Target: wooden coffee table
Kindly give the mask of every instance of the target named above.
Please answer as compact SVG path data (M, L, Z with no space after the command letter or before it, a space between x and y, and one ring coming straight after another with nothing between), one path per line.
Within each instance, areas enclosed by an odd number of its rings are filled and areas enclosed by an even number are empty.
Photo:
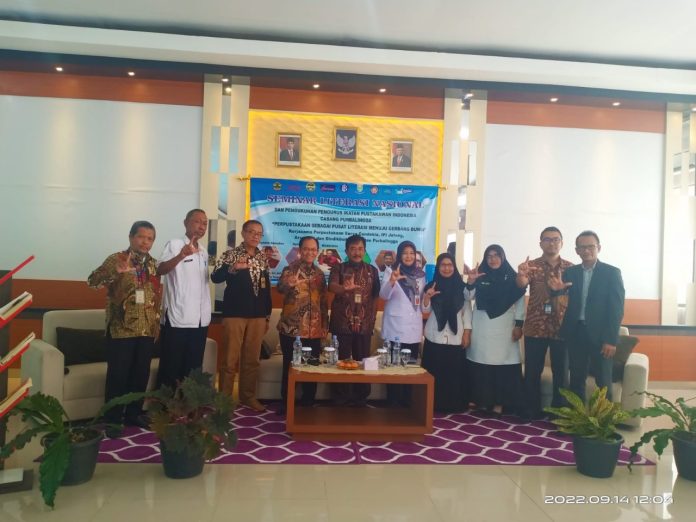
M433 431L433 423L434 377L421 367L387 368L379 371L343 370L332 367L311 367L290 368L288 383L286 417L287 431L295 439L365 441L421 441L424 435ZM410 407L375 407L371 405L363 407L335 406L334 405L307 407L295 405L295 386L297 382L336 383L392 384L405 384L413 386L412 400Z

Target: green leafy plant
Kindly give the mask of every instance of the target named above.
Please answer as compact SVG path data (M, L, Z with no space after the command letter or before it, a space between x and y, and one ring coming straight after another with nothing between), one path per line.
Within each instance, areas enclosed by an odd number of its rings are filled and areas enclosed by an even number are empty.
M548 407L543 410L556 416L552 421L561 432L582 437L595 439L608 442L616 441L616 426L628 418L630 414L622 409L619 403L615 403L606 398L607 387L594 390L587 406L578 395L567 389L561 389L560 392L570 405L562 407Z
M631 415L645 418L667 416L673 421L673 426L669 428L661 428L645 432L637 442L630 447L631 455L628 466L630 470L639 448L643 445L653 440L653 448L660 458L671 437L678 437L688 441L696 442L696 406L690 406L686 403L696 398L689 399L677 398L674 403L659 395L647 391L639 392L645 395L652 401L652 406L643 407L632 411Z
M165 386L147 394L149 408L148 412L153 430L169 451L180 453L185 452L190 455L203 455L206 461L222 454L223 449L232 449L236 443L237 437L231 422L234 409L234 401L227 395L216 391L212 383L212 375L195 369L174 388Z
M40 392L26 397L8 414L6 419L19 415L25 424L21 431L13 438L0 448L0 460L5 460L16 451L25 447L35 436L42 435L51 442L45 444L39 470L39 485L45 504L54 508L56 493L65 475L69 462L71 444L101 437L104 424L98 421L106 411L113 407L127 404L132 400L125 396L115 398L104 405L92 421L78 425L70 423L66 411L56 398Z

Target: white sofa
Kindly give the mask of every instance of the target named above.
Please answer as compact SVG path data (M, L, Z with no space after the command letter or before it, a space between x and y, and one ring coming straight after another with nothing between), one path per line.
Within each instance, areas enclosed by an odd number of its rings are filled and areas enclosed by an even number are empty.
M68 366L68 373L64 373L64 354L56 348L57 341L56 327L99 330L105 328L105 310L99 310L63 310L46 312L43 317L42 338L33 341L22 357L21 370L22 380L31 377L33 383L30 394L41 392L55 397L61 402L71 420L90 418L96 414L104 402L106 371L106 362L82 364ZM217 343L208 337L206 344L203 363L203 370L216 376L217 358ZM159 362L159 358L152 359L148 389L154 388Z
M636 392L647 391L649 368L649 361L646 355L638 353L632 353L629 357L624 369L624 375L622 381L613 383L613 400L621 403L623 409L629 411L643 406L646 398ZM277 325L280 315L280 309L274 309L271 316L270 327L264 339L269 346L278 348L269 359L261 360L261 365L257 393L258 398L269 400L280 400L280 384L282 373L282 356L280 352ZM552 398L552 375L548 353L541 383L541 395L542 407L550 406ZM375 331L372 340L372 353L382 344L381 333L382 311L377 316ZM370 399L384 399L386 390L380 385L374 385ZM329 398L328 389L320 383L316 398L323 399ZM586 393L588 398L596 387L594 377L588 377ZM634 418L626 421L626 425L634 427L640 427L642 418ZM629 335L628 328L621 327L620 335Z

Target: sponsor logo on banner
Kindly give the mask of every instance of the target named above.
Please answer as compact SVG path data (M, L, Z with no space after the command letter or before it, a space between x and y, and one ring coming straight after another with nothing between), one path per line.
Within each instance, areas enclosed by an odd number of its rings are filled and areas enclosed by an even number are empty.
M358 193L362 193L364 189L363 184L357 184L356 187L356 192Z
M344 183L342 184L341 185L341 192L348 192L349 188L348 184Z
M294 192L298 192L302 190L302 187L298 185L292 184L291 184L287 186L287 190L290 191Z
M275 182L273 185L273 189L276 191L280 191L282 188L282 184L279 182Z
M335 185L331 184L329 185L325 184L321 184L320 186L320 190L323 192L335 192Z
M374 185L370 188L370 192L373 194L377 194L379 192L379 188L375 185Z
M316 186L314 182L310 182L306 184L306 190L310 192L314 192L316 187Z

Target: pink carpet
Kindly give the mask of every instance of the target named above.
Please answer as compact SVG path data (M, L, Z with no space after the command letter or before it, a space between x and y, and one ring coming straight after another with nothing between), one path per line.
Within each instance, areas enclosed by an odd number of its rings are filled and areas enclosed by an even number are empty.
M261 413L241 406L236 412L235 423L239 440L234 451L225 453L212 462L222 464L267 463L314 464L475 464L541 465L545 466L574 465L571 438L556 433L554 425L546 421L523 422L515 416L492 417L486 413L476 412L434 416L434 433L426 436L423 442L392 442L386 443L293 441L285 430L285 419L271 410ZM101 444L99 462L105 463L122 462L161 462L158 442L153 433L139 428L128 427L120 439L105 439ZM619 465L626 465L630 453L624 446L620 454ZM640 457L636 464L653 464L645 458Z

